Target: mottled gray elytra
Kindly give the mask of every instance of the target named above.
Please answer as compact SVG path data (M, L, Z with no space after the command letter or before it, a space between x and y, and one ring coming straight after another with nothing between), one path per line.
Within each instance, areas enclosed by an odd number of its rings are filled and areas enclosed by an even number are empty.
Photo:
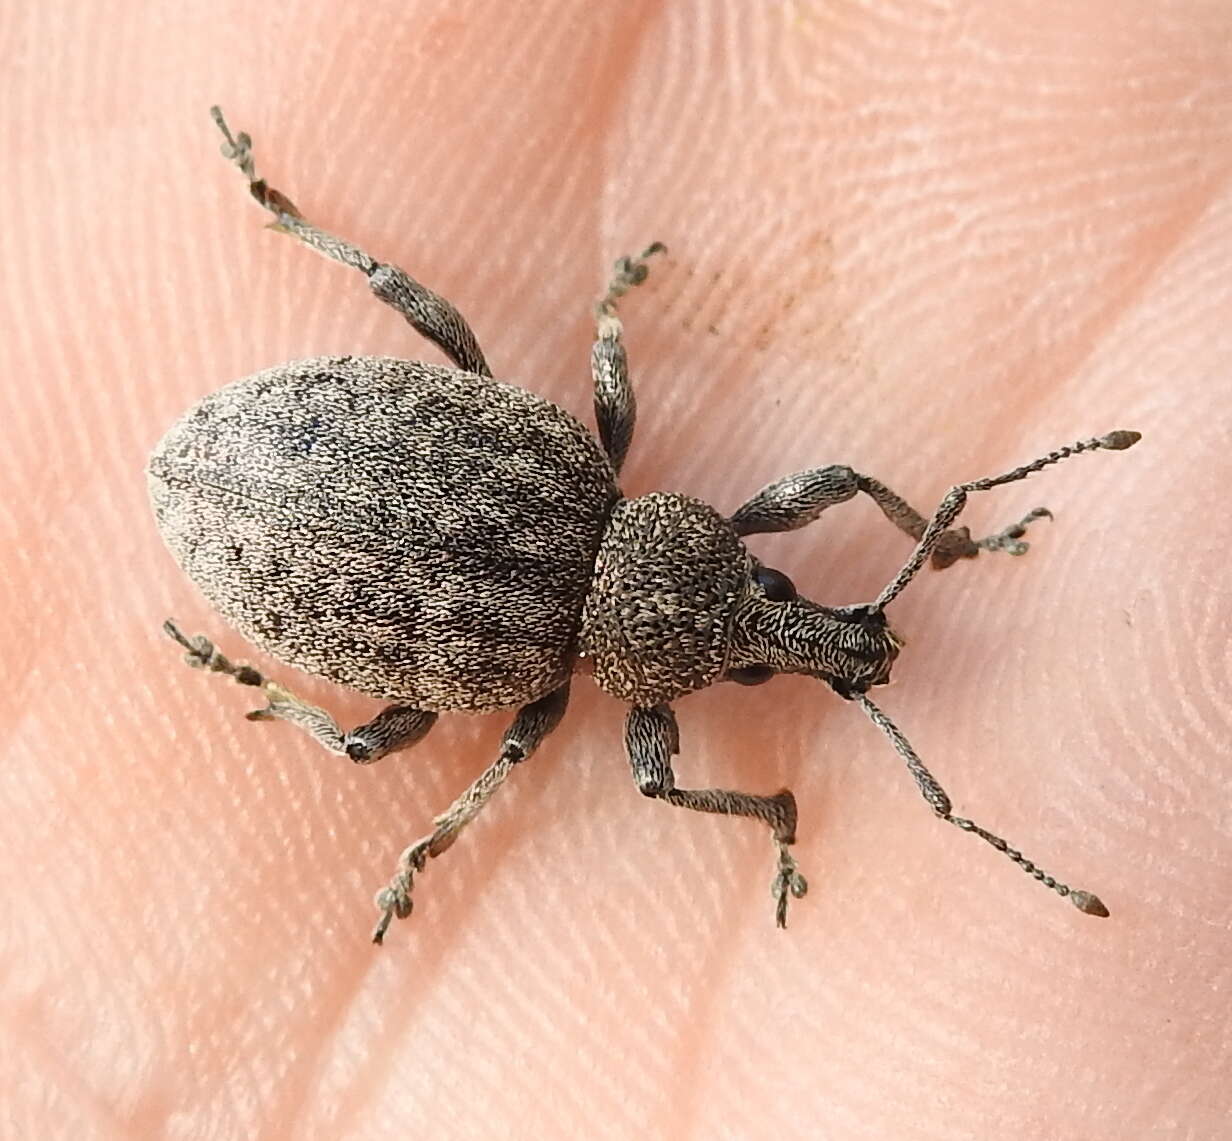
M624 739L637 787L646 795L698 811L755 817L769 827L778 856L773 885L777 924L785 927L788 900L808 889L792 855L798 810L790 790L770 795L676 787L671 759L680 749L672 701L718 681L758 684L781 672L810 675L862 708L901 754L925 799L941 819L982 838L1088 915L1109 914L1098 898L1053 879L1002 839L953 813L948 796L867 690L887 682L901 643L886 623L885 610L929 559L939 568L987 549L1022 554L1024 528L1044 510L978 542L964 528L951 529L970 493L1013 482L1080 452L1131 447L1140 434L1122 430L1064 447L1002 475L955 486L927 520L884 484L841 465L790 475L763 488L728 517L696 499L665 492L625 499L616 481L631 441L636 413L616 301L644 278L658 242L635 258L622 258L596 311L597 335L591 358L598 440L565 410L527 391L494 380L473 333L456 308L400 270L309 224L288 198L256 177L248 135L231 133L216 107L225 156L239 167L276 229L364 274L372 291L445 352L457 368L390 358L317 358L271 367L203 399L170 429L149 460L149 488L159 527L176 560L225 618L253 643L284 663L391 702L374 720L350 731L249 666L231 663L204 636L185 637L170 620L164 628L187 652L188 663L263 689L268 704L248 717L292 721L331 751L365 764L423 739L441 711L518 710L493 764L402 854L390 883L377 896L379 944L393 918L411 914L413 876L447 848L509 774L560 723L574 672L589 671L602 689L630 705ZM760 564L741 542L745 535L798 529L862 491L916 544L903 567L872 604L829 608L799 596L787 575Z

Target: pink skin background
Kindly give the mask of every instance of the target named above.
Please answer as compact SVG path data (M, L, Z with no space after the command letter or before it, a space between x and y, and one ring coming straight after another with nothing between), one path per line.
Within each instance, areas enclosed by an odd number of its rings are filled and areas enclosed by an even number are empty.
M1224 0L701 2L293 2L12 6L0 31L3 219L2 708L0 1133L12 1138L417 1138L1215 1139L1229 1134L1230 843L1229 446L1232 442L1232 11ZM976 840L934 821L898 758L859 712L807 679L715 688L679 702L681 785L795 790L801 807L799 859L812 885L782 933L772 925L772 850L761 827L646 802L631 782L621 746L622 707L580 681L566 722L453 849L418 881L416 914L373 948L371 898L406 845L492 757L507 717L447 717L416 750L363 769L324 753L287 725L245 723L255 693L187 670L158 627L171 614L355 725L378 706L269 662L222 625L162 547L145 500L144 457L180 412L223 383L285 359L340 352L441 358L350 274L276 235L219 153L209 103L254 135L258 167L313 219L432 284L468 314L495 369L590 420L590 307L615 257L659 238L672 250L622 308L642 412L624 489L680 489L729 510L772 477L830 461L853 464L929 510L951 482L996 473L1060 444L1120 427L1145 433L1134 451L1085 457L971 502L965 521L984 533L1048 504L1025 559L993 554L920 579L891 610L907 646L881 700L967 813L1070 882L1100 892L1113 918L1087 919ZM793 535L753 539L752 548L824 602L870 600L911 545L862 500Z

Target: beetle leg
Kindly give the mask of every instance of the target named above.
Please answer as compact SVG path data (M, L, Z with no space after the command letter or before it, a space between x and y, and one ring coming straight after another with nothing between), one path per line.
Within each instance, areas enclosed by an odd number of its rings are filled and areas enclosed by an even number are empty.
M437 714L408 705L390 705L371 721L348 732L341 729L333 717L324 710L302 700L248 665L230 662L203 634L187 638L169 619L163 629L185 649L187 662L193 666L233 677L238 683L262 688L269 704L246 715L249 720L285 720L305 731L331 753L347 756L357 763L371 763L392 752L409 747L423 738L437 720Z
M832 465L786 476L761 489L730 517L738 535L796 530L817 519L827 508L851 499L859 492L868 495L895 526L918 542L929 521L885 485L846 466ZM1036 519L1052 516L1045 508L1037 508L1020 521L987 538L974 541L966 527L946 530L932 552L932 564L939 569L949 566L961 558L973 558L982 550L1003 550L1016 556L1025 553L1029 545L1021 540L1027 526Z
M626 723L626 748L638 788L646 796L664 799L669 803L696 811L753 817L770 826L778 855L778 871L772 883L772 893L776 901L776 924L785 928L789 895L800 899L807 891L807 884L789 850L796 839L797 808L793 794L786 788L773 796L761 796L720 789L684 790L676 788L670 758L679 752L678 728L672 710L666 704L648 708L631 708Z
M232 134L219 108L213 106L211 113L225 140L222 149L224 156L234 163L248 180L251 194L274 218L271 228L291 235L318 252L364 273L376 296L399 311L419 333L437 345L463 370L485 376L491 374L476 338L466 321L451 303L413 279L398 267L381 263L357 247L314 226L305 219L288 197L257 177L252 156L252 139L247 133Z
M566 685L522 708L503 737L498 758L454 802L444 813L435 818L433 831L404 850L399 859L398 869L388 885L376 894L375 903L382 913L373 933L373 941L380 945L393 918L407 918L413 909L412 891L414 875L424 870L428 859L439 856L451 846L461 831L480 811L517 765L528 758L545 738L559 723L567 706L570 687Z
M321 708L304 701L274 682L266 680L264 688L268 701L267 707L247 713L248 720L284 720L304 730L331 753L347 756L358 764L370 764L390 753L410 747L423 739L436 722L438 715L411 705L397 704L388 706L372 720L350 731L343 731L331 715Z
M616 262L614 275L604 296L595 306L597 333L591 356L591 366L594 385L594 408L600 439L615 471L619 473L632 439L636 417L635 395L628 376L627 356L622 340L623 327L616 311L617 300L630 289L644 281L649 271L645 261L654 254L666 252L666 247L656 241L637 258L623 257Z

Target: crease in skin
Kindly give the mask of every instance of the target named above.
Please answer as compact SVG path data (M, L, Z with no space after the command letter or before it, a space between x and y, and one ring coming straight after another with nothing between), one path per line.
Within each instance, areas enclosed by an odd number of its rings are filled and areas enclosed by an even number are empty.
M319 1007L314 1011L313 1024L315 1041L311 1042L312 1049L296 1056L296 1064L284 1080L273 1105L272 1120L288 1123L287 1136L298 1136L305 1132L316 1108L312 1095L323 1084L321 1079L336 1058L340 1045L335 1035L352 1013L355 1002L372 984L372 980L379 974L378 964L374 958L367 962L349 963L345 969L331 976L343 983L330 998L323 1013ZM341 1137L347 1121L340 1112L334 1121Z
M1184 248L1186 240L1199 225L1204 216L1232 183L1232 162L1210 178L1206 185L1193 191L1188 202L1173 212L1169 226L1160 228L1157 244L1148 257L1136 258L1125 265L1119 286L1108 290L1112 295L1104 309L1093 314L1089 322L1089 333L1080 343L1076 339L1064 372L1072 383L1112 331L1142 300L1150 287L1178 251Z
M381 1025L365 1043L365 1060L349 1083L350 1088L336 1114L334 1123L340 1137L363 1119L362 1089L382 1091L398 1088L398 1062L403 1042L413 1051L423 1041L439 1041L439 1031L423 1025L428 1011L420 1009L439 981L451 986L450 941L461 938L468 928L468 917L478 913L496 889L489 876L482 883L449 901L448 921L442 917L426 920L432 924L432 938L415 951L414 985L391 1005L381 1004ZM505 864L514 850L534 848L525 832L525 821L534 818L553 766L552 741L546 742L533 760L545 787L521 792L516 799L509 797L509 811L505 818L476 821L467 832L471 847L482 846L458 872L459 877L483 875L484 867L494 868ZM378 978L377 988L387 988L391 985L388 968L364 973L366 978ZM325 1070L330 1060L323 1051L312 1069L317 1072ZM357 984L351 997L355 1002L370 997ZM484 982L478 977L474 983L478 997L483 998ZM296 1086L311 1092L310 1074ZM514 939L503 935L496 942L512 948ZM306 1121L311 1102L298 1103ZM446 1020L461 1027L466 1021L460 1017ZM290 1090L285 1100L295 1105ZM451 993L448 1001L462 1001ZM460 788L466 777L457 777ZM450 853L455 861L460 853ZM486 749L494 752L493 742Z
M91 1087L65 1056L65 1051L54 1046L46 1034L40 1034L27 1023L19 1029L22 1056L29 1062L36 1060L39 1064L55 1072L57 1100L63 1097L69 1098L81 1109L83 1118L90 1117L90 1127L97 1127L99 1118L112 1136L122 1138L130 1135L127 1130L132 1123L132 1118L118 1109L103 1095ZM31 1115L32 1122L45 1126L46 1122ZM8 1027L6 1032L13 1033L13 1027Z
M625 226L613 224L610 216L613 197L619 205L622 179L618 168L615 172L608 152L613 146L612 135L618 136L623 122L624 101L621 96L633 80L633 65L640 53L640 47L651 34L652 26L660 21L663 6L643 0L626 8L629 18L621 22L622 35L605 54L603 66L595 77L592 88L599 113L593 120L594 149L598 152L594 193L596 229L594 240L598 264L604 264L611 258L607 246L609 234L624 232ZM615 76L619 82L609 81ZM629 23L636 26L625 29Z

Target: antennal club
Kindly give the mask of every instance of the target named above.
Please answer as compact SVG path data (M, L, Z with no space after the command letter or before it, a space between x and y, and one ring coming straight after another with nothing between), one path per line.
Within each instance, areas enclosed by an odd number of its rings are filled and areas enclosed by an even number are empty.
M971 492L982 491L1020 480L1037 471L1075 455L1094 450L1126 450L1142 438L1137 431L1118 430L1101 437L1086 440L1061 448L1025 465L999 476L976 480L955 486L945 495L918 542L914 551L897 575L883 590L872 606L877 610L882 609L897 597L921 569L946 531L962 511Z
M898 728L881 709L863 694L857 698L867 715L886 735L905 762L925 800L930 804L937 816L966 832L975 834L1001 852L1038 881L1070 900L1073 905L1086 914L1101 917L1109 917L1109 912L1100 899L1092 893L1072 888L1046 873L1000 837L982 828L970 820L952 815L951 802L946 792L924 764Z

